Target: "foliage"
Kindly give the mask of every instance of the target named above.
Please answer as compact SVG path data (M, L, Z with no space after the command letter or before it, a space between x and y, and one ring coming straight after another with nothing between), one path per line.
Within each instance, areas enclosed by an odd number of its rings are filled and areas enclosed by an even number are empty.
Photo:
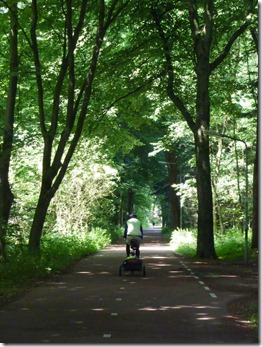
M72 161L67 175L64 180L60 189L54 199L51 208L51 212L55 217L55 229L63 233L76 233L84 229L96 226L107 228L110 220L114 214L115 210L112 199L119 180L118 170L114 166L107 154L102 152L101 147L102 140L95 138L93 140L83 141L79 147L77 152Z
M219 260L243 260L244 258L245 245L244 242L244 235L238 230L232 229L225 234L217 233L215 235L215 242L216 252ZM170 245L173 250L178 253L191 257L195 257L196 251L197 233L195 229L177 229L172 232L170 241ZM249 253L252 258L253 253L250 247L251 236L249 233Z
M196 80L194 66L195 60L186 5L184 1L135 1L129 2L121 15L106 32L93 86L91 102L85 115L82 138L58 192L51 204L45 220L44 236L76 235L96 227L111 230L122 223L127 209L128 192L131 188L135 193L135 209L144 225L150 221L152 213L152 205L157 203L163 217L167 204L167 172L163 160L163 151L170 148L176 152L180 173L174 188L179 196L182 212L182 227L195 227L198 208L194 176L196 166L193 148L193 137L181 119L181 114L173 106L166 94L166 74L162 46L155 29L151 11L152 6L159 5L163 28L169 38L174 66L175 89L195 119ZM8 227L8 242L21 249L26 247L43 176L43 151L44 143L40 130L36 80L30 43L31 9L28 2L20 1L18 5L19 23L19 81L15 112L14 135L10 176L11 187L15 198ZM248 143L249 196L251 196L256 123L257 89L257 56L254 43L248 29L235 43L224 62L213 71L210 80L211 128L219 132L227 133L244 139ZM56 111L54 94L63 57L69 49L70 34L65 27L66 7L48 0L39 2L39 20L37 31L43 88L46 125L48 130ZM227 233L231 234L232 227L241 229L243 220L243 206L238 199L245 189L244 178L245 172L243 147L231 141L223 141L220 164L218 163L219 143L217 139L210 139L210 156L215 185L216 207L219 206ZM60 94L56 133L50 132L49 136L54 136L50 159L53 160L65 127L67 115L72 115L67 97L70 93L70 78L75 87L75 99L79 96L91 58L96 33L99 8L99 3L90 1L87 8L85 25L74 50L74 79L67 74ZM222 52L228 39L245 20L252 2L235 3L230 7L222 1L216 1L214 36L210 62ZM8 2L2 1L0 11L0 30L2 34L0 64L0 113L3 114L7 97L9 60L9 15L7 7ZM73 2L72 30L75 30L81 2ZM106 12L113 3L121 6L124 2L106 1ZM252 28L256 30L256 13L253 13ZM65 147L65 153L72 142L72 135ZM237 180L237 164L239 168L239 187ZM199 18L201 25L204 17L202 12ZM2 135L3 120L1 116L0 121ZM59 158L64 162L65 154ZM203 5L200 0L198 9ZM77 129L73 126L72 133Z
M247 314L248 318L248 320L252 323L256 325L256 327L258 327L259 321L259 313L258 313L259 311L258 304L252 304L250 307L250 308Z
M196 230L182 229L177 229L172 232L170 242L171 247L175 252L186 255L191 257L195 256L196 248L196 237L197 233Z
M114 166L108 155L102 152L101 147L102 140L95 138L88 141L82 141L68 171L60 190L52 202L49 212L47 216L44 231L45 234L50 234L54 232L58 232L62 235L76 235L81 232L96 226L110 230L112 218L115 212L112 198L118 181L118 171ZM8 235L14 245L25 245L28 239L30 226L32 221L34 210L38 195L41 172L41 149L37 144L29 146L26 142L24 145L16 149L12 161L11 181L15 200L10 221Z

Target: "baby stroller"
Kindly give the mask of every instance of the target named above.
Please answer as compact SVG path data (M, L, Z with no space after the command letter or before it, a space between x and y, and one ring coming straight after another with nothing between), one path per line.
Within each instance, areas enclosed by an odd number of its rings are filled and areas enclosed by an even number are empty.
M146 275L146 269L144 264L143 266L143 261L136 255L138 248L139 250L139 244L138 242L134 237L130 242L131 251L129 256L125 258L119 268L119 276L122 276L123 271L124 272L131 272L132 274L136 271L141 271L143 276L145 277Z

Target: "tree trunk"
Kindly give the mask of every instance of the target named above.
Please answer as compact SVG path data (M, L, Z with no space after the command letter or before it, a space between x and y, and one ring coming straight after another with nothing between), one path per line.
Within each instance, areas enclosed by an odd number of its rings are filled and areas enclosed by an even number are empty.
M211 73L209 61L210 49L212 40L213 12L213 1L206 1L205 16L205 30L199 27L197 8L191 4L189 9L191 26L195 47L197 84L196 109L196 121L193 130L195 142L196 168L197 195L198 199L198 226L197 249L197 256L201 258L217 258L214 245L213 216L213 205L211 175L209 149L209 136L207 135L210 125L210 107L209 84L209 80Z
M54 194L51 193L51 190L47 191L43 190L40 195L38 201L30 234L28 248L30 253L38 252L40 249L40 243L42 235L44 223L45 221L49 205Z
M10 215L10 213L13 201L13 195L10 187L9 178L9 172L13 143L13 135L14 117L16 97L18 74L18 64L19 66L17 40L18 32L17 3L14 2L10 11L10 20L11 24L10 35L10 71L9 86L6 111L3 123L3 133L2 148L0 152L0 256L6 257L6 250L5 243L7 227Z
M214 246L213 225L213 210L212 199L211 176L210 172L209 151L209 143L208 139L198 134L202 131L197 132L198 136L195 135L196 159L196 176L197 186L198 208L198 226L197 249L197 256L201 258L209 258L216 259L217 257Z
M168 151L170 152L165 152L165 156L167 163L168 172L169 184L169 196L170 214L169 225L171 229L179 228L180 224L180 201L175 190L172 186L172 185L177 183L178 181L178 171L176 163L176 156L174 151Z
M257 249L258 249L258 243L259 245L258 236L258 223L259 225L258 218L258 205L259 201L258 196L258 150L258 125L257 128L257 135L256 150L256 154L254 163L253 182L253 212L252 231L252 238L251 247Z

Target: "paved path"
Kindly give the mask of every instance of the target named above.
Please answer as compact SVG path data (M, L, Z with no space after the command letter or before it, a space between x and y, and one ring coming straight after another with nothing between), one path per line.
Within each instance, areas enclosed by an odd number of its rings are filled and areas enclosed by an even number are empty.
M141 248L141 256L146 267L147 276L143 277L142 272L126 273L120 277L117 271L125 255L125 248L123 240L90 257L85 258L74 266L70 272L35 288L23 297L4 307L0 312L0 342L7 343L60 343L105 344L110 343L117 344L148 343L153 344L216 343L253 343L252 338L247 330L236 322L227 312L226 304L234 296L208 288L202 280L190 270L190 263L182 262L173 254L157 229L145 230L144 244Z

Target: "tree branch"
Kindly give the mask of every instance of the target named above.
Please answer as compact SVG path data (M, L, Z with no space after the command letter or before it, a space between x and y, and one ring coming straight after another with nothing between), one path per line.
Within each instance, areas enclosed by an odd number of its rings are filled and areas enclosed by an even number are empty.
M158 13L156 9L152 7L151 12L157 28L160 38L162 42L165 54L168 79L167 92L169 97L179 110L180 111L187 122L190 129L194 132L195 127L195 123L191 115L183 102L179 97L174 91L174 71L172 63L171 50L168 40L166 37L162 27Z
M44 137L46 136L47 132L45 124L44 100L44 94L42 82L41 68L41 64L40 61L37 41L36 30L38 19L37 0L33 0L32 3L32 15L33 15L31 27L31 33L32 47L34 59L36 78L38 91L38 95L39 115L41 131Z
M250 23L250 21L246 21L238 30L233 33L221 54L212 62L214 63L210 63L210 70L211 72L219 66L227 56L230 51L231 48L234 43L239 37L248 27Z

